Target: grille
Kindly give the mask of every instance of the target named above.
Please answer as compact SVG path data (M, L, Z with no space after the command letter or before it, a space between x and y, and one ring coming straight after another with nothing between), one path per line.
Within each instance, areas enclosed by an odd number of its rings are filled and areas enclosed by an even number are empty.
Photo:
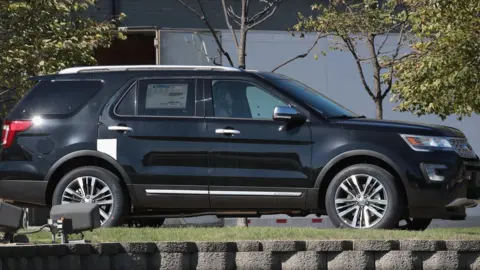
M469 144L467 139L459 138L451 138L453 139L449 139L449 141L452 146L454 150L460 157L465 158L476 158L476 155L473 149L470 144Z

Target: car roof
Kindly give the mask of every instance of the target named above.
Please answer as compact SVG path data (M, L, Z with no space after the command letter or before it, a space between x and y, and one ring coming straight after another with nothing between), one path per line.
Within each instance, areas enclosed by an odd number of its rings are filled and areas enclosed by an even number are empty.
M66 68L56 73L34 76L27 79L33 81L44 81L60 79L60 78L65 79L104 79L106 75L112 74L111 75L124 73L143 74L153 74L159 72L187 72L191 75L199 73L203 75L208 74L220 74L241 75L252 74L261 75L265 73L271 73L269 72L264 72L256 70L247 70L233 67L217 66L185 65L102 65L99 66L83 66Z

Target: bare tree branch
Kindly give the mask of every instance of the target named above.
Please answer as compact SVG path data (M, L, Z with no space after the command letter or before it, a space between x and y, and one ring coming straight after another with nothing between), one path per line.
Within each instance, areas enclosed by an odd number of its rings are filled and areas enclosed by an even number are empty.
M178 1L183 5L191 11L195 13L198 17L202 18L202 14L200 13L189 5L183 1L181 0L176 0ZM200 1L199 4L201 5Z
M224 16L227 16L228 15L232 20L235 23L239 26L241 26L241 17L235 13L232 6L229 6L227 9L227 14Z
M347 47L351 53L355 60L360 77L363 85L365 89L369 95L375 101L375 97L366 81L365 75L363 69L362 64L357 53L350 37L342 35L343 36L340 36L347 46Z
M232 6L230 5L227 9L228 13L230 16L239 20L241 20L241 17L234 12L236 11L234 11ZM221 1L224 2L223 0Z
M7 89L3 91L0 93L0 97L1 96L11 91L12 90L5 87L4 89Z
M229 63L232 67L234 66L233 62L228 52L224 50L224 49L217 35L217 34L211 25L207 18L202 3L201 5L201 0L197 0L200 10L200 12L196 10L190 6L182 0L176 0L179 2L187 8L196 14L205 24L208 28L212 34L214 38L218 48L219 52L226 57Z
M309 54L314 48L318 43L321 38L328 36L327 34L322 34L318 33L316 38L315 40L304 54L300 54L288 60L274 68L271 72L274 72L292 62L298 59L304 58L309 55Z
M400 30L399 38L397 44L396 50L392 57L392 61L396 61L395 60L398 56L401 48L402 46L403 39L405 27L405 23ZM383 99L386 97L391 90L393 83L393 75L394 69L393 64L390 68L389 76L387 84L387 87L381 97Z
M185 41L189 44L193 46L199 52L204 55L210 62L211 60L213 64L217 66L221 66L221 64L216 62L216 61L219 57L220 56L215 56L213 57L209 56L209 55L205 47L205 51L203 51L199 48L196 45L193 41L191 41L190 41L185 38ZM193 38L191 39L193 40ZM1 92L0 94L1 96Z
M383 41L380 46L379 46L376 54L379 55L381 54L381 51L388 40L389 38L390 32L387 32L386 35L385 39Z
M381 98L381 69L377 53L376 55L375 45L375 41L376 35L374 34L370 34L367 39L368 48L370 49L370 53L372 58L373 58L371 62L373 68L374 86L374 94L376 98Z
M266 20L273 16L277 9L278 5L275 5L270 11L270 12L265 15L257 21L254 21L248 25L247 29L249 30L252 29L262 23ZM283 0L279 0L279 5L282 1Z
M253 15L247 22L247 24L251 25L253 24L258 25L257 20L258 20L264 17L267 13L271 15L267 15L268 17L272 16L274 12L273 13L269 13L273 7L275 10L281 3L284 0L275 0L272 2L265 0L261 0L259 1L268 5L261 11ZM251 28L255 27L253 26L254 27L249 27Z
M236 34L235 31L230 23L228 13L229 12L226 6L225 0L222 0L222 4L223 6L226 23L231 32L233 36L236 47L237 49L239 46L238 39ZM234 12L231 6L230 7L232 16L237 16Z

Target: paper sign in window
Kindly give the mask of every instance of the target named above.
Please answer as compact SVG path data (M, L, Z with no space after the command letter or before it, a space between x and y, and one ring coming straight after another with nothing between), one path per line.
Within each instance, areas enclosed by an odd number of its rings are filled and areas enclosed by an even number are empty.
M185 109L187 104L188 84L149 84L147 87L146 98L146 102L145 109Z

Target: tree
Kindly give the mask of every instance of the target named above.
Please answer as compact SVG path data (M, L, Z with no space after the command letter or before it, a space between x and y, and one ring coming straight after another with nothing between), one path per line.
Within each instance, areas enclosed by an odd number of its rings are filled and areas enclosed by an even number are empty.
M282 4L283 0L257 0L255 4L258 9L252 13L252 0L241 0L239 13L236 11L232 5L228 5L226 0L221 0L224 15L227 27L231 32L236 46L238 61L238 68L246 68L246 60L247 36L248 32L272 17L275 13L278 7ZM234 63L228 51L225 50L217 33L214 26L210 22L203 6L202 0L195 0L197 9L191 4L184 0L176 0L198 16L205 24L213 36L216 43L219 54L227 59L229 65L233 67ZM295 56L279 65L272 70L273 72L286 65L298 59L305 58L313 49L317 44L321 37L319 36L304 53ZM213 64L220 65L216 60L219 57L208 57L214 59ZM239 34L236 33L238 29Z
M383 119L383 101L392 89L394 65L404 57L399 54L406 43L406 32L408 12L406 7L401 0L364 0L360 1L332 0L328 5L315 4L311 7L316 16L309 16L299 15L299 23L293 28L298 31L316 32L320 35L331 35L335 40L329 49L349 52L352 56L362 83L363 88L375 103L376 107L376 119ZM373 71L373 78L368 79L365 70L365 64L370 64ZM387 43L393 39L396 40L389 49L385 49ZM363 55L360 50L361 46L366 46L368 52ZM373 81L373 85L369 85L369 81Z
M394 101L400 102L398 108L402 111L408 111L418 115L435 114L443 119L455 113L459 118L480 112L480 1L464 0L409 0L414 7L409 17L412 25L411 31L414 35L412 46L416 53L411 54L395 66L395 76L397 80L392 91Z
M20 98L31 86L31 82L27 80L28 77L58 72L62 68L78 65L88 65L97 64L94 55L94 49L102 47L108 47L114 38L125 38L117 29L116 24L124 15L102 22L98 22L86 16L85 11L94 6L95 0L40 0L38 1L0 1L0 55L0 92L15 90L13 100Z
M263 8L252 14L251 11L251 0L241 0L241 5L240 12L235 11L232 5L227 5L226 0L221 0L226 23L233 36L237 51L238 61L238 65L241 69L246 67L246 57L247 33L274 15L278 7L284 0L259 0L257 1L264 4ZM224 56L232 67L234 64L229 53L225 51L217 34L209 21L201 0L197 0L198 10L194 8L183 0L178 0L180 3L193 12L203 21L213 35L218 48L219 53ZM232 23L239 27L239 39Z

